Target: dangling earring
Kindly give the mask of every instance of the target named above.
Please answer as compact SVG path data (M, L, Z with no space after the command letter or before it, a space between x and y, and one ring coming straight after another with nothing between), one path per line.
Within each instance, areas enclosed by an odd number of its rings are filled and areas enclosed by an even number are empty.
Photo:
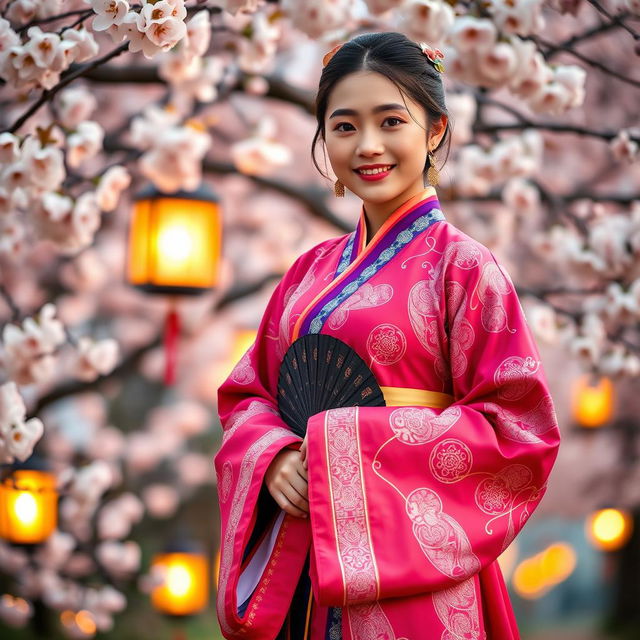
M427 172L427 178L429 185L434 186L438 185L439 179L439 172L435 165L435 160L433 155L430 151L428 154L429 168Z
M339 179L335 181L334 186L334 192L336 197L344 197L345 195L345 188L343 184L344 183L341 183Z

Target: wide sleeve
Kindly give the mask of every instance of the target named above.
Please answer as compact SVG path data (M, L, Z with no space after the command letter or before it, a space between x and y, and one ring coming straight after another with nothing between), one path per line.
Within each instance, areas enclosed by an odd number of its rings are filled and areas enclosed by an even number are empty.
M276 454L285 446L299 446L300 438L291 431L280 417L277 408L276 391L280 358L280 323L303 276L303 260L298 260L276 288L267 306L254 343L245 354L218 390L218 408L223 430L222 443L214 461L218 482L218 492L221 520L221 543L217 601L218 616L224 636L252 638L252 629L272 631L274 637L278 632L306 558L310 539L308 521L284 515L263 485L265 471Z
M559 446L559 432L553 405L537 348L510 278L485 247L480 262L473 268L450 263L441 275L442 351L448 361L454 402L444 409L424 407L359 407L327 410L310 418L308 425L309 489L312 532L311 576L314 593L322 605L339 606L441 590L472 576L496 560L521 529L541 499Z

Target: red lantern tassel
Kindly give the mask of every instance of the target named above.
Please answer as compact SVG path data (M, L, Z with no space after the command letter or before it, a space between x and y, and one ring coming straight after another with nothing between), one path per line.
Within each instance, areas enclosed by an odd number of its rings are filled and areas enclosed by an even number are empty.
M165 359L165 367L164 384L167 386L174 385L176 376L177 356L178 343L180 328L180 320L178 312L176 308L172 306L169 311L166 319L164 339Z

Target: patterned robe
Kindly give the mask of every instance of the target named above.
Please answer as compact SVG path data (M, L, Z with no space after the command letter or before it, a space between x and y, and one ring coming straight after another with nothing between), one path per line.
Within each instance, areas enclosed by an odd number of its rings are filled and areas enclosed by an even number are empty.
M219 412L224 431L223 444L215 459L222 520L221 562L217 606L221 630L226 638L336 640L510 640L519 636L497 560L541 501L559 444L557 420L538 352L509 275L487 248L446 221L433 188L428 188L396 209L367 245L364 211L354 232L322 243L300 257L288 271L270 299L255 342L219 390ZM336 336L354 349L368 364L382 388L387 406L332 409L313 415L308 422L310 519L283 514L262 483L267 466L283 447L298 447L301 440L289 430L277 412L277 379L283 355L293 340L310 332Z

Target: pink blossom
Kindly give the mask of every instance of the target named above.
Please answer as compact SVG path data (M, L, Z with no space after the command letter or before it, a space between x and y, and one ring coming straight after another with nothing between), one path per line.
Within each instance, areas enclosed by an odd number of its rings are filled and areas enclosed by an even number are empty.
M130 133L130 138L131 142L135 147L145 150L154 146L158 141L158 133L172 128L179 123L180 115L174 110L151 105L145 109L142 115L133 119L131 124Z
M8 132L0 133L0 162L4 165L11 163L18 160L20 154L19 149L19 139L14 135Z
M189 21L186 26L186 35L183 41L180 52L181 56L189 60L195 57L200 57L204 56L208 49L210 43L211 33L211 22L208 10L201 10L194 15Z
M131 180L128 170L120 165L117 165L110 168L104 173L96 190L96 196L98 205L102 211L109 212L115 210L122 191L130 186Z
M68 533L57 530L37 549L37 559L40 564L51 569L58 569L66 564L76 546L76 541L73 536Z
M309 0L302 2L295 0L283 0L281 4L283 10L291 19L295 27L307 34L311 38L320 38L328 32L336 30L344 26L351 19L352 4L351 0L335 0L331 3L324 0Z
M516 55L510 44L503 42L498 42L493 46L478 53L477 58L477 68L479 76L476 80L476 84L481 86L498 87L507 84L512 77L517 68L517 60Z
M238 63L241 69L247 73L256 74L264 73L272 69L281 32L279 24L271 22L265 13L261 12L253 16L251 22L251 38L241 38L238 43L239 50Z
M76 129L80 123L88 119L97 107L97 101L93 93L83 86L74 86L63 91L58 94L56 102L57 112L59 122L65 127L69 129Z
M87 249L81 253L74 259L68 262L62 266L60 272L62 281L66 286L75 291L82 292L89 292L101 289L107 281L109 275L107 267L97 252L92 249Z
M622 129L610 143L610 147L615 158L620 161L630 163L634 161L638 152L638 143L630 139L630 130L626 129Z
M67 67L66 58L63 52L62 41L58 34L49 32L43 32L38 26L29 28L28 32L29 40L25 45L24 50L30 54L36 64L41 68L56 72L60 72Z
M159 484L153 484L148 486L143 490L142 495L147 511L152 517L162 519L171 517L175 512L179 503L179 495L175 488L169 485Z
M139 522L144 512L144 505L138 498L131 493L125 493L105 505L100 511L97 522L97 529L99 537L103 539L117 539L126 537L129 533L133 524Z
M502 192L502 196L506 206L507 206L518 215L530 216L536 213L540 204L540 199L538 190L530 183L520 178L512 178L506 184Z
M188 487L195 487L214 482L215 477L212 464L208 457L202 454L190 452L181 456L175 463L175 467L182 483Z
M586 70L575 65L560 65L554 68L554 81L558 83L568 91L569 97L567 108L579 107L583 104L585 96L585 92Z
M546 63L542 55L537 49L533 41L520 39L514 36L510 39L517 61L517 66L513 76L510 81L509 86L516 94L526 99L532 99L539 95L546 84L551 80L553 73Z
M5 574L16 575L27 567L30 560L28 555L22 550L12 545L6 544L0 540L0 568Z
M435 0L410 0L399 7L399 21L401 28L408 36L417 41L425 41L431 44L438 44L443 41L455 22L455 14L453 9L449 4Z
M111 540L99 544L96 550L96 555L98 560L107 572L112 575L119 578L125 577L138 571L140 567L141 559L141 551L139 545L133 541L129 541L122 543Z
M380 14L403 5L406 0L365 0L367 6L370 12L375 15Z
M102 144L104 136L104 130L97 122L91 121L85 121L79 123L75 132L68 137L67 144L67 161L70 166L74 168L78 167L88 159L96 155L102 148Z
M3 18L0 18L0 71L1 71L5 55L11 47L16 46L20 44L20 39L16 32L12 29L9 21Z
M93 381L101 375L105 375L111 372L116 365L119 357L119 350L118 345L115 340L109 339L94 341L91 338L83 337L78 340L76 362L75 360L73 372L78 379L86 381Z
M63 42L71 44L70 55L74 62L83 62L96 56L99 50L99 46L91 32L84 28L78 29L67 29L63 30L61 35Z
M27 600L7 594L3 594L0 598L0 618L8 625L12 627L19 628L23 627L27 624L33 613L33 607Z
M65 177L64 160L62 151L58 148L51 146L42 147L39 141L35 138L31 136L24 141L22 148L22 159L29 174L30 181L35 187L47 191L54 191L58 189Z
M90 3L92 8L96 14L92 26L94 31L105 31L113 25L117 25L121 24L125 16L129 10L129 3L125 0L91 0Z
M127 464L131 471L139 473L150 470L158 464L162 456L153 437L146 433L140 432L134 432L128 436L125 452Z
M25 24L36 17L39 3L35 0L16 0L7 7L6 16L8 19L15 23Z
M235 15L239 12L248 13L254 13L258 8L264 4L265 0L219 0L218 5L228 12Z
M545 21L541 13L543 0L516 0L515 2L503 0L491 0L489 10L497 27L504 33L512 33L525 36L540 32L545 26Z
M456 19L449 33L449 38L453 46L462 53L485 51L493 47L496 41L497 35L497 31L495 25L489 19L483 18L477 18L470 15L465 15Z

